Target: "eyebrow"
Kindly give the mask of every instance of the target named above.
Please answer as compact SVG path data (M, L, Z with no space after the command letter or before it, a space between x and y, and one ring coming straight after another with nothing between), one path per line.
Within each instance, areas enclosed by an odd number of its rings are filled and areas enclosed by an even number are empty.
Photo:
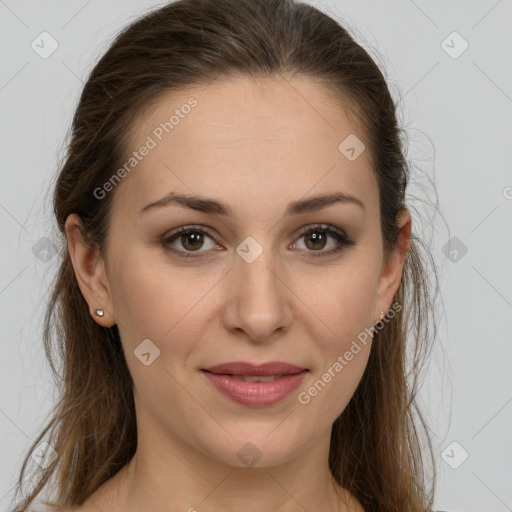
M140 215L156 208L163 207L173 204L177 204L190 209L208 214L213 214L225 216L231 216L233 212L231 207L227 204L208 198L171 192L166 196L143 207L139 212ZM338 192L334 193L317 195L312 197L291 202L286 209L285 216L296 215L320 210L336 203L353 204L357 205L365 211L366 209L362 201L356 197L347 193Z

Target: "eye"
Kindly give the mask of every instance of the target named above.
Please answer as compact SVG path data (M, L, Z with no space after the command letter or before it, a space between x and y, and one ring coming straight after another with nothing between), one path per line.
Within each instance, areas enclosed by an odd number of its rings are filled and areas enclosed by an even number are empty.
M202 226L183 226L172 232L163 238L161 243L165 250L184 258L205 256L201 253L220 247L213 240L213 236L210 230ZM342 231L329 225L321 224L302 228L299 236L299 240L304 239L307 255L309 257L313 257L330 256L340 252L344 247L355 245L355 242L349 239L347 235ZM327 250L323 250L326 246L329 238L335 239L336 243L333 248ZM210 247L204 247L205 242L208 238L211 244ZM298 243L294 243L294 249ZM181 248L175 246L181 244ZM206 249L202 251L199 249Z
M194 253L205 252L200 250L203 246L205 241L205 237L209 238L213 243L213 247L208 248L218 247L213 240L209 230L199 226L183 226L171 233L162 240L162 244L165 249L174 253L181 257L197 257ZM183 249L172 247L176 243L180 244Z
M322 225L317 225L306 227L301 230L299 240L304 239L305 241L305 246L308 253L307 257L315 257L330 256L338 253L346 246L352 246L356 243L352 240L342 231L329 225L321 224ZM329 237L335 239L337 243L331 249L324 251L323 250L326 246Z

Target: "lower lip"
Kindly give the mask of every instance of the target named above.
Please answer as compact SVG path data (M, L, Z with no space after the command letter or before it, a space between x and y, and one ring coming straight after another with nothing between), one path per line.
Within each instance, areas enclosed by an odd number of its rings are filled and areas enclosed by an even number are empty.
M278 402L283 399L291 393L300 385L306 374L307 370L297 374L283 376L272 381L268 382L247 382L236 379L229 376L216 374L203 370L203 372L217 389L222 393L236 402L244 405L253 406L268 406Z

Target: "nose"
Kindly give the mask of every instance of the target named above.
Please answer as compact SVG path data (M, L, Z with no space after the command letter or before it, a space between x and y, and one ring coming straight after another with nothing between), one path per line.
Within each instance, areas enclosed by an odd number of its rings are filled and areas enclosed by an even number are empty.
M245 333L246 337L253 341L261 343L272 338L275 333L285 331L290 327L293 317L293 286L287 282L287 277L278 258L273 256L272 250L265 250L253 261L249 263L236 253L234 261L234 267L229 274L226 290L227 296L223 317L225 327L231 332L238 334Z

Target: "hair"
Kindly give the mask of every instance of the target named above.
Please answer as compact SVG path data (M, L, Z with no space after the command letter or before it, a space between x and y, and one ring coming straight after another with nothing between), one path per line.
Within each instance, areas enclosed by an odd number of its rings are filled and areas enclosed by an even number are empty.
M170 92L233 77L268 78L307 78L315 80L361 123L379 190L381 230L385 255L398 247L397 213L407 208L405 195L410 172L405 153L406 133L396 120L397 104L393 101L385 77L373 59L336 20L312 6L295 0L177 0L142 16L120 32L91 71L74 114L66 154L56 177L53 204L62 249L60 265L46 309L43 334L45 351L60 394L54 411L25 457L17 483L17 493L24 493L16 509L25 512L34 499L53 482L58 494L53 504L68 506L79 505L131 460L138 444L132 380L124 356L117 326L106 328L96 323L80 290L67 249L64 225L69 214L76 213L83 223L82 237L105 258L113 192L100 200L92 192L107 181L125 160L129 147L129 129L148 106ZM375 335L365 372L351 400L332 426L329 465L335 481L355 495L366 510L384 512L423 512L431 510L436 479L432 444L416 398L420 373L432 348L436 330L432 285L427 279L433 272L438 293L436 268L427 275L427 264L433 260L428 247L412 230L401 281L393 301L403 306ZM55 450L53 461L32 475L30 492L21 492L31 452L44 440ZM56 369L55 360L60 361L61 373ZM428 452L430 465L423 458ZM432 467L431 479L427 468Z

